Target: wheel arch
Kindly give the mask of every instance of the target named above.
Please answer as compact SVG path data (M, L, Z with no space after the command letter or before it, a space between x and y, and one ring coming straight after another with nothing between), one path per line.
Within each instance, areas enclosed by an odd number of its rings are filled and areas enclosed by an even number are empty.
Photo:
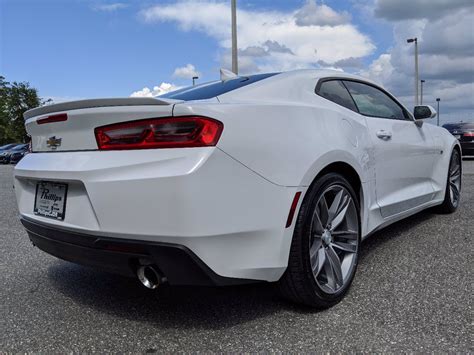
M339 161L330 164L323 168L319 173L313 180L314 181L323 175L331 172L343 175L349 182L356 192L360 188L362 183L358 173L351 165L345 162Z
M316 183L321 177L329 173L337 173L343 176L349 183L354 190L357 196L359 205L362 231L366 230L365 221L367 213L365 206L366 206L366 199L367 197L364 191L363 179L357 169L351 164L346 161L334 161L327 164L319 170L316 174L312 179L309 185L310 187ZM307 191L311 190L309 187Z
M455 143L454 146L452 150L457 150L461 157L462 159L462 150L460 145L457 141L456 145ZM461 167L462 169L462 165L461 163Z
M319 171L319 173L312 179L311 186L321 177L329 173L337 173L341 175L348 180L351 186L358 195L359 203L363 203L363 196L362 181L357 170L353 166L346 162L342 161L337 161L327 165Z
M461 173L463 168L462 163L462 149L459 142L456 140L447 151L450 153L446 155L446 165L447 169L443 177L444 181L444 185L446 188L447 182L446 176L449 176L450 163L452 155L454 151L458 151L461 161Z

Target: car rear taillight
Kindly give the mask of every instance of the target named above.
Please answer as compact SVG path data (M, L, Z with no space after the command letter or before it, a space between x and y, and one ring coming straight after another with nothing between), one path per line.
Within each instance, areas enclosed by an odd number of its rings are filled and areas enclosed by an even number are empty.
M141 120L115 124L99 127L95 129L95 134L99 150L121 150L144 149L169 148L182 148L215 146L219 139L223 130L223 124L216 120L210 118L197 116L190 116L186 117L177 117L161 118Z
M474 137L474 132L465 132L464 135L464 137Z

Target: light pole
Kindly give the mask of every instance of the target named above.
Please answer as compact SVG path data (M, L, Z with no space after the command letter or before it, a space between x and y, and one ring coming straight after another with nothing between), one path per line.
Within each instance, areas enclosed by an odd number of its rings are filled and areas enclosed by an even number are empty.
M426 81L422 79L421 81L420 79L420 85L421 83L420 90L420 105L423 105L423 85L425 82Z
M200 78L198 76L194 76L192 77L193 85L194 87L195 85L195 81Z
M437 104L437 126L439 126L440 120L440 103L441 99L440 98L436 98Z
M231 0L232 24L232 71L236 74L238 74L238 56L237 35L237 13L236 0Z
M418 59L418 42L416 36L415 38L407 39L407 43L415 43L415 104L416 106L419 105L419 92L418 88L419 80Z

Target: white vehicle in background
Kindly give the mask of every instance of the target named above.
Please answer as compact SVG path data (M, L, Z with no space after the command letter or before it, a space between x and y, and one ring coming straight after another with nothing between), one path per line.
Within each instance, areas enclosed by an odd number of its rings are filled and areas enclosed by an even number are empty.
M413 115L391 95L373 82L353 75L323 70L304 70L292 72L229 78L180 90L158 98L137 98L86 100L46 106L25 113L26 128L32 139L32 151L15 168L15 187L21 219L34 245L59 258L139 278L146 287L153 288L164 282L174 285L227 285L259 281L278 282L284 295L294 301L316 307L329 307L341 300L353 280L358 260L361 241L376 230L430 207L437 206L443 212L454 212L459 205L461 185L461 158L459 142L445 130L422 122L437 115L430 106L417 106Z

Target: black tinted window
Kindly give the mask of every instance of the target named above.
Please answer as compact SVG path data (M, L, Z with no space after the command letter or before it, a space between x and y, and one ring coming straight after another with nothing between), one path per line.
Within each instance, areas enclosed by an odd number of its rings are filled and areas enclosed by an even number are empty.
M406 119L405 113L401 106L392 99L392 98L382 91L372 86L358 82L348 81L344 81L344 82L356 104L358 109L361 114L368 116L393 119Z
M354 103L346 88L341 81L337 80L332 80L330 81L325 81L320 85L317 93L321 96L335 103L354 111L357 111L357 108Z
M181 100L187 101L209 99L248 85L270 77L275 75L278 73L273 73L271 74L262 74L245 77L241 77L225 81L217 81L189 87L185 88L159 96L162 98Z

